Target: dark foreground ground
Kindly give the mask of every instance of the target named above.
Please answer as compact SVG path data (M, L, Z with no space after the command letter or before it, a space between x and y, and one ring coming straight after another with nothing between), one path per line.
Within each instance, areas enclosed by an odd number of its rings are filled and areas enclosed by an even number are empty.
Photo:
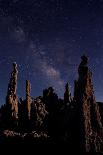
M42 133L36 133L38 132L34 131L31 133L17 133L13 131L6 130L2 132L0 132L0 150L3 150L4 153L6 150L6 154L13 153L13 155L16 154L34 154L34 155L39 154L45 154L45 153L49 155L50 154L58 154L56 155L63 154L87 154L84 149L82 152L78 146L78 144L74 145L71 144L66 142L61 141L57 139L50 138L46 133L40 132ZM97 154L99 153L93 152L89 152L89 154Z

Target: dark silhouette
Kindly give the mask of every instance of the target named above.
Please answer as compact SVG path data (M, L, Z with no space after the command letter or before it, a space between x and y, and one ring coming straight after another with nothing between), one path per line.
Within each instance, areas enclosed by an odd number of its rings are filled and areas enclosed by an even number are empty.
M31 85L29 81L26 81L26 98L24 99L22 98L18 99L17 94L17 79L18 75L17 64L13 62L13 69L8 87L8 90L6 100L6 104L1 106L0 113L0 143L10 140L20 141L19 142L23 141L24 143L28 141L33 142L36 144L42 144L46 143L55 144L67 144L69 150L74 150L82 152L103 152L103 111L102 113L103 105L100 103L96 103L93 87L92 77L92 73L88 66L88 59L85 55L81 57L82 60L79 66L78 71L79 76L77 81L75 81L74 93L74 97L71 96L70 87L68 82L65 87L64 99L59 99L52 86L47 89L43 90L43 95L36 98L31 97Z

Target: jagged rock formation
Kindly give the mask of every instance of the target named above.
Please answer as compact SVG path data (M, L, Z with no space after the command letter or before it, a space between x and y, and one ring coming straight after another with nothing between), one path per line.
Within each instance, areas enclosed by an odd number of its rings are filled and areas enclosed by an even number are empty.
M77 81L75 81L74 96L75 97L71 97L71 94L68 82L65 87L64 99L59 99L53 88L51 86L43 91L43 95L36 98L31 97L31 85L29 81L26 81L26 99L20 98L19 101L16 93L17 89L17 80L18 72L16 63L13 63L13 69L8 87L8 90L6 100L6 104L0 108L0 139L9 137L10 138L14 137L14 141L20 138L20 141L28 139L29 137L30 142L32 138L36 142L34 139L39 137L38 141L40 143L42 136L48 143L48 136L49 138L49 142L52 142L52 144L68 144L68 151L73 150L87 152L103 152L103 118L102 105L99 105L96 101L93 88L92 73L88 66L88 58L85 56L81 56L82 60L80 64L78 69L79 77ZM100 106L101 112L99 109ZM102 115L102 120L101 118Z
M38 130L39 130L43 129L44 131L45 126L44 128L45 124L44 126L46 118L48 115L48 113L45 107L45 103L44 105L42 97L38 97L35 99L34 100L31 105L31 120L32 128L36 127L34 128Z
M8 123L10 123L10 121L15 124L17 123L18 115L18 104L17 89L17 81L18 73L17 64L15 63L13 63L13 70L11 74L10 81L8 85L8 88L6 100L6 106L8 110L7 111Z
M43 98L41 97L37 97L36 99L31 97L30 93L31 91L31 85L29 81L26 81L26 97L25 101L23 98L20 98L19 109L19 129L23 131L39 130L42 128L42 130L45 122L46 117L48 114L47 109L46 111L45 104L43 102Z
M65 105L66 104L70 104L72 101L72 99L70 89L69 83L67 83L65 87L64 100Z
M7 95L6 100L6 104L11 104L12 116L17 119L18 117L18 98L16 92L17 94L17 78L18 74L17 65L16 63L13 63L13 70L11 74L10 82L9 82Z
M50 88L44 90L43 93L43 100L45 104L48 111L54 112L56 109L58 102L58 97L56 93L55 93L53 88L52 87L48 87Z
M101 117L102 124L103 126L103 102L97 102L97 104L98 104Z
M30 119L31 106L32 100L30 95L31 91L31 85L29 81L27 79L26 82L26 99L27 113L29 121Z
M57 124L58 109L58 97L56 93L55 93L53 88L52 87L48 87L50 88L44 90L43 93L43 101L47 110L49 113L47 124L49 125L47 125L48 127L48 131L51 136L54 137L57 135L57 132L58 128L57 126L58 122Z
M97 105L94 94L93 87L92 74L88 67L88 60L86 56L81 56L82 60L79 66L78 73L79 73L79 77L78 81L75 81L75 92L74 97L76 104L77 112L76 116L78 124L75 124L78 126L76 134L80 136L78 137L77 137L82 145L80 149L87 151L85 152L90 152L92 151L97 152L101 152L102 147L103 143L103 130L102 126L98 103ZM102 139L102 143L101 145L101 141Z

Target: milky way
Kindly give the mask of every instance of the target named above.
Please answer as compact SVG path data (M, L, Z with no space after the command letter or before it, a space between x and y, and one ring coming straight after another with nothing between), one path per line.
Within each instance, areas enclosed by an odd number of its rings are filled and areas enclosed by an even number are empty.
M12 68L12 62L16 61L18 65L19 72L18 89L18 96L25 96L25 80L29 79L32 85L32 95L35 96L42 95L42 90L49 86L53 86L60 97L64 97L63 96L64 87L67 81L70 83L73 93L74 81L77 77L77 70L80 60L81 55L85 54L89 56L90 62L90 66L93 72L94 78L95 93L97 100L103 100L103 78L102 80L103 72L103 42L103 0L85 0L81 1L75 0L35 0L0 0L0 67L0 96L1 104L5 103L5 98L7 89L7 85L10 77L10 73Z

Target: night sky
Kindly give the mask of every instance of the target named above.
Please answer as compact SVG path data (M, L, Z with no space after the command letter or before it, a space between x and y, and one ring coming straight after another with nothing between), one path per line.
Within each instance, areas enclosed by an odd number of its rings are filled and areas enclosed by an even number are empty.
M25 80L27 79L31 81L32 87L32 96L34 97L42 95L42 90L50 86L53 86L60 97L63 97L65 82L69 82L73 93L74 81L77 77L77 71L80 60L81 55L86 54L89 58L90 62L90 66L93 72L94 87L97 100L99 101L103 101L103 0L0 0L0 104L4 104L7 91L7 86L9 81L10 75L12 68L12 62L17 62L19 71L18 84L18 97L25 97Z

